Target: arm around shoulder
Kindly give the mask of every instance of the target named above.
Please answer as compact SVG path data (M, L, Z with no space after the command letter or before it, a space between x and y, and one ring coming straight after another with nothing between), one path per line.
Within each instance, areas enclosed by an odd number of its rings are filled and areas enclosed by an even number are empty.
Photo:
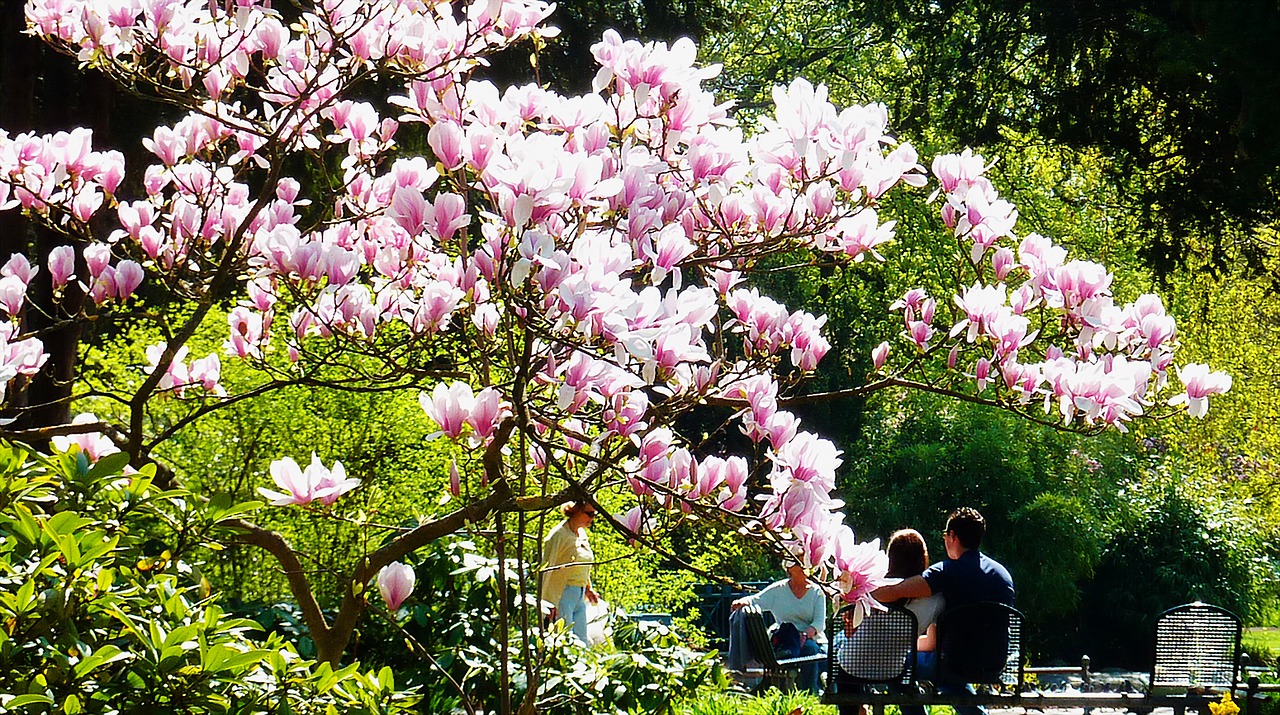
M932 595L932 590L927 581L920 576L913 576L895 584L881 587L872 592L872 596L883 603L889 603L906 598L922 598Z

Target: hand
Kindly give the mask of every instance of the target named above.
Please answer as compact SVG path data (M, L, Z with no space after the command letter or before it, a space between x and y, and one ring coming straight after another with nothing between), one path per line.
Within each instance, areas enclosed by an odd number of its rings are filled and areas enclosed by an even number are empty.
M746 605L747 601L744 599L738 599L731 602L731 610L735 611L741 608Z
M548 616L549 622L553 622L558 620L558 611L557 607L553 606L549 609Z
M589 586L584 593L586 601L590 604L594 605L598 603L600 599L598 594L593 590Z

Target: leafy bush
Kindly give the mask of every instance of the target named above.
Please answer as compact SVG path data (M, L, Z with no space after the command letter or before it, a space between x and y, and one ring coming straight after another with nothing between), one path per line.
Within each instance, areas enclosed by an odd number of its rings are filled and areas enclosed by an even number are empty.
M1181 480L1169 475L1129 486L1111 516L1113 526L1094 577L1085 585L1082 615L1087 615L1082 630L1096 662L1106 662L1139 669L1149 667L1150 645L1156 617L1166 608L1198 600L1218 605L1247 617L1250 610L1250 591L1257 546L1251 537L1251 525L1226 504L1219 503Z
M302 658L277 636L262 637L255 621L228 615L187 554L199 546L217 548L212 538L224 520L254 508L252 504L232 505L228 500L204 502L183 491L158 489L153 466L125 474L126 457L112 454L93 465L78 448L51 458L0 442L0 622L0 710L19 712L109 713L139 711L167 713L402 713L418 699L414 692L397 690L390 669L362 673L356 663L338 670Z
M794 715L835 715L837 707L822 704L817 696L804 692L781 692L776 689L771 689L763 693L751 696L735 693L709 693L684 701L677 711L680 715Z
M465 706L463 695L474 704L490 707L501 697L500 598L505 598L512 613L517 599L530 596L520 594L518 575L533 573L512 560L506 564L509 580L503 597L496 560L480 553L471 541L454 541L437 544L417 552L415 600L401 609L398 620L390 618L364 626L356 647L365 661L391 666L403 680L415 684L424 694L426 711L441 712ZM529 627L527 642L521 640L520 630L513 625L508 643L511 702L519 703L525 700L533 678L539 712L551 715L575 715L591 713L668 713L679 696L705 688L724 689L726 682L713 653L699 653L687 647L673 630L617 618L609 626L605 643L586 649L557 625L545 630Z

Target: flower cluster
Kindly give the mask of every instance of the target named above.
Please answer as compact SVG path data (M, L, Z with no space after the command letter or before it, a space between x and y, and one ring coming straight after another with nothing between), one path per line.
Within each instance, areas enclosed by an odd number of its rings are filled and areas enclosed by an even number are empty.
M1103 424L1125 430L1125 422L1149 408L1166 382L1176 344L1176 324L1156 295L1143 295L1130 304L1116 305L1111 292L1113 277L1104 267L1091 261L1068 260L1067 251L1035 232L1019 238L1014 232L1018 211L1000 197L985 175L985 159L966 150L963 154L938 157L932 167L946 194L940 216L964 250L976 281L952 297L956 310L950 326L939 326L938 301L921 289L911 289L891 307L903 313L904 335L920 354L934 351L939 334L949 346L948 368L964 367L979 394L991 387L1002 390L1010 403L1025 404L1042 400L1046 413L1056 409L1064 423ZM1170 405L1187 404L1195 417L1205 414L1208 396L1229 390L1230 378L1198 364L1178 371L1187 391L1169 400ZM883 370L891 347L886 342L872 351L875 370Z

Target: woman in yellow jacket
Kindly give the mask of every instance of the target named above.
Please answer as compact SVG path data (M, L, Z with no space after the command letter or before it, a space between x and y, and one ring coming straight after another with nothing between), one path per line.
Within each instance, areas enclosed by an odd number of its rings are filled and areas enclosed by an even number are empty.
M588 643L586 608L587 603L595 604L599 598L591 586L591 567L595 559L588 540L587 528L596 514L593 506L584 502L570 502L561 507L565 519L550 532L543 547L542 599L553 604L550 618L563 620L570 631L584 644Z

